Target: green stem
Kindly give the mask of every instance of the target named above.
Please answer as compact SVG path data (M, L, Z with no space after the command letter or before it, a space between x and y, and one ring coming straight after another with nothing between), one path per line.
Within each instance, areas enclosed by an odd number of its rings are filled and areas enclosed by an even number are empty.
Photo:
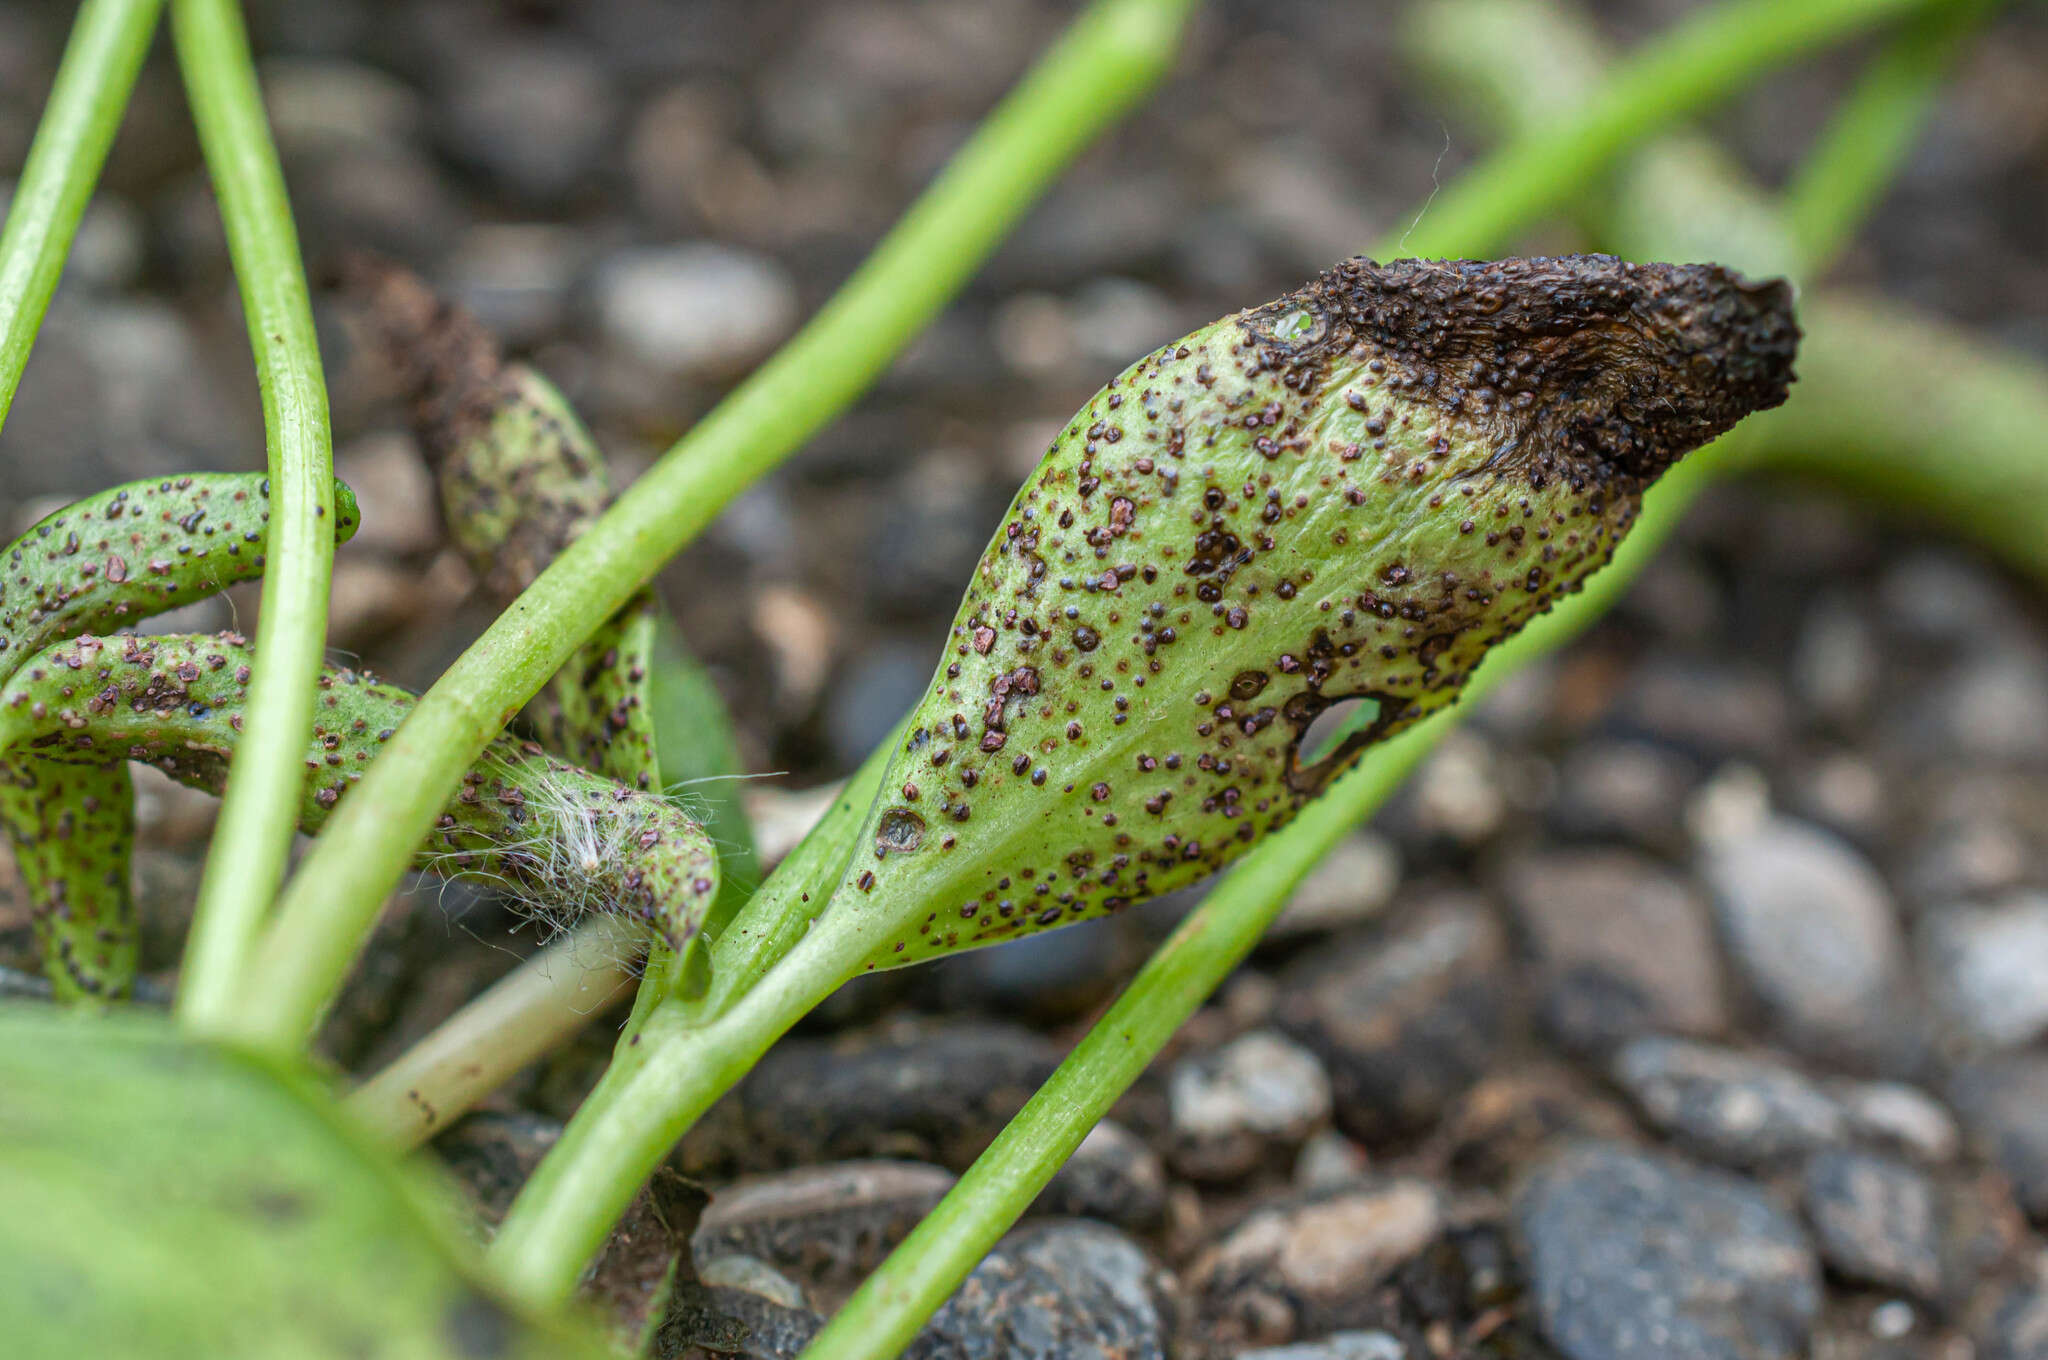
M493 1241L493 1265L515 1290L537 1297L562 1298L655 1164L703 1109L747 1070L774 1040L846 977L865 949L860 916L839 912L830 929L815 926L839 884L903 730L901 726L858 769L823 816L712 944L710 990L692 1003L674 998L651 1005L644 986L608 1069L522 1191Z
M1704 8L1631 56L1625 68L1562 124L1521 132L1499 146L1432 203L1395 251L1418 256L1492 253L1525 225L1582 192L1628 147L1745 86L1763 71L1899 14L1926 6L1931 0L1739 0Z
M1998 0L1959 0L1916 17L1889 40L1817 139L1785 193L1784 210L1795 237L1810 258L1831 258L1841 251L1893 177L1896 166L1917 139L1958 50L1996 8Z
M1157 82L1173 56L1191 0L1097 0L1003 103L838 295L786 346L671 450L535 582L435 684L307 858L288 889L235 1018L236 1031L262 1047L297 1049L332 998L386 896L467 764L589 633L749 484L781 461L858 396L971 275L1055 174Z
M518 1299L562 1301L568 1298L587 1263L651 1170L698 1117L739 1080L789 1027L838 987L869 944L858 912L829 913L728 1009L694 1025L679 1004L663 1003L649 1014L637 1034L637 1061L617 1061L522 1191L490 1247L489 1262L500 1284Z
M4 423L38 330L62 272L69 248L111 145L156 26L163 0L85 0L79 11L0 236L0 425Z
M638 923L603 915L527 961L475 999L348 1096L345 1106L358 1122L395 1146L410 1148L434 1136L523 1067L547 1053L625 996L633 981L632 956L644 942L645 930Z
M327 396L296 232L239 9L231 0L174 0L172 22L176 48L200 140L218 198L261 386L272 497L255 662L245 721L204 872L177 1001L181 1019L199 1028L218 1029L228 1015L268 905L282 879L305 779L304 752L313 717L315 681L322 663L333 552L334 501Z

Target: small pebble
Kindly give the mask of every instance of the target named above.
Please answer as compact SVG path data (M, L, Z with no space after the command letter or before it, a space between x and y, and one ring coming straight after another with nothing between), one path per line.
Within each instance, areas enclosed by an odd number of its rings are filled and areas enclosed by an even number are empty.
M871 1272L952 1187L955 1177L943 1168L903 1162L861 1161L808 1166L773 1176L751 1179L716 1190L691 1239L690 1250L700 1269L724 1257L743 1256L764 1262L814 1291L848 1291Z
M1650 1030L1705 1036L1717 1035L1727 1027L1722 967L1707 906L1694 889L1647 857L1622 850L1530 854L1511 862L1503 876L1503 891L1538 962L1542 1013L1552 1029L1572 1048L1597 1051L1635 1034Z
M1246 1034L1213 1052L1185 1057L1175 1064L1167 1082L1173 1137L1172 1160L1176 1170L1193 1179L1228 1183L1247 1174L1273 1153L1291 1151L1331 1114L1331 1082L1315 1055L1274 1032L1261 1030Z
M1017 1229L997 1244L924 1329L910 1355L938 1360L1079 1360L1165 1360L1176 1351L1180 1298L1177 1282L1131 1239L1104 1224L1073 1220L1045 1220Z
M1901 996L1907 996L1905 950L1889 890L1870 863L1843 840L1810 825L1778 817L1750 831L1710 842L1702 852L1700 870L1709 887L1731 957L1789 1042L1804 1052L1880 1063L1893 1057L1904 1042Z
M1791 1067L1765 1056L1662 1037L1645 1037L1630 1042L1614 1056L1612 1076L1652 1124L1707 1159L1742 1168L1767 1165L1833 1145L1844 1137L1847 1123L1839 1106L1815 1083Z
M1336 1187L1305 1198L1260 1205L1189 1266L1185 1276L1214 1342L1250 1345L1283 1343L1368 1321L1374 1286L1429 1245L1443 1228L1443 1207L1438 1190L1419 1179L1378 1179Z
M2027 1044L2048 1030L2048 924L2048 893L2018 893L1995 905L1979 906L1956 904L1931 911L1921 922L1916 942L1931 993L1941 1010L1973 1041L1996 1048Z
M1302 961L1283 976L1277 1015L1279 1029L1320 1057L1330 1075L1338 1125L1365 1143L1424 1128L1481 1073L1493 1055L1505 1020L1507 950L1503 932L1483 902L1459 895L1431 900L1390 929Z
M1903 1291L1925 1301L1938 1300L1943 1284L1939 1203L1935 1186L1924 1174L1903 1162L1850 1150L1824 1150L1808 1158L1802 1173L1802 1201L1826 1266L1853 1283Z
M1761 1188L1748 1180L1611 1144L1584 1144L1559 1154L1537 1172L1518 1197L1513 1213L1528 1252L1527 1269L1541 1331L1568 1360L1800 1360L1821 1304L1819 1265L1800 1227Z
M1336 1333L1313 1342L1240 1352L1236 1360L1408 1360L1409 1350L1398 1338L1386 1332L1374 1330Z
M601 262L593 284L599 322L607 338L626 353L659 372L696 377L715 377L744 369L785 336L795 323L798 305L793 284L779 263L765 256L726 245L702 242L671 246L631 248Z
M1874 1145L1938 1165L1955 1159L1962 1137L1955 1120L1941 1103L1918 1089L1898 1082L1853 1083L1836 1091L1836 1097L1856 1137Z

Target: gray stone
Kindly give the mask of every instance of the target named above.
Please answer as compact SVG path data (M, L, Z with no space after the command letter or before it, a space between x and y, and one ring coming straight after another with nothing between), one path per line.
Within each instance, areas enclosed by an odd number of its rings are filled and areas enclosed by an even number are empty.
M1619 839L1660 850L1675 849L1683 842L1683 808L1700 775L1696 762L1671 748L1648 741L1597 738L1574 744L1564 757L1549 812L1550 823L1561 835L1583 839Z
M1204 1337L1213 1345L1278 1344L1344 1327L1368 1324L1377 1302L1372 1288L1427 1248L1445 1227L1440 1192L1420 1179L1379 1179L1356 1182L1296 1199L1261 1205L1194 1260L1185 1275L1204 1322Z
M1797 1360L1822 1304L1818 1264L1798 1224L1753 1182L1614 1145L1590 1144L1563 1151L1537 1172L1515 1201L1514 1216L1526 1246L1528 1272L1541 1331L1570 1360Z
M1158 1225L1166 1213L1167 1177L1162 1157L1146 1143L1114 1120L1105 1120L1095 1126L1034 1202L1032 1212L1042 1215L1096 1219L1133 1232L1149 1231Z
M1952 1076L1945 1094L1978 1152L1995 1161L2011 1183L2014 1197L2027 1214L2038 1221L2048 1221L2048 1054L2029 1052L2001 1056L1962 1066Z
M1952 905L1929 913L1921 922L1916 941L1931 995L1944 1013L1976 1042L2000 1048L2027 1044L2048 1030L2048 988L2041 985L2048 976L2048 893L2021 893L1990 906Z
M646 1353L654 1360L701 1360L708 1355L724 1360L794 1360L824 1325L824 1318L806 1309L790 1307L745 1289L709 1286L685 1279L676 1285L665 1315Z
M1940 1102L1914 1087L1894 1082L1849 1083L1834 1092L1852 1131L1859 1140L1933 1164L1953 1161L1960 1147L1961 1135L1954 1118Z
M1973 643L1997 633L2016 613L2019 605L2003 582L1980 560L1948 547L1919 547L1900 554L1882 571L1877 590L1879 620L1888 632L1905 640L1934 647Z
M505 345L517 348L544 342L556 336L566 321L570 296L582 266L583 246L577 230L550 224L487 224L462 234L444 270L447 291Z
M745 1165L801 1165L854 1158L888 1157L931 1162L958 1170L970 1163L1059 1063L1060 1051L1041 1035L1014 1025L957 1021L942 1025L898 1027L837 1040L794 1039L778 1043L737 1089L742 1145L731 1150Z
M1216 1051L1185 1056L1174 1065L1167 1082L1172 1134L1172 1160L1176 1171L1193 1179L1230 1183L1280 1153L1292 1151L1329 1117L1332 1097L1329 1078L1314 1054L1270 1030L1258 1030L1241 1036Z
M560 1137L562 1124L537 1114L477 1111L463 1117L435 1138L431 1146L469 1198L480 1219L492 1225L501 1220L530 1174Z
M1847 1124L1837 1103L1803 1074L1766 1056L1661 1037L1644 1037L1628 1043L1614 1057L1612 1075L1650 1122L1703 1157L1737 1167L1755 1167L1783 1161L1842 1141Z
M1433 900L1396 927L1296 965L1283 976L1276 1018L1279 1028L1318 1055L1330 1073L1338 1125L1367 1143L1423 1129L1485 1069L1500 1041L1506 1010L1506 943L1501 929L1483 903L1463 895Z
M1344 839L1314 867L1290 896L1287 904L1267 932L1267 939L1280 940L1333 931L1370 918L1385 908L1401 880L1399 848L1389 838L1365 829Z
M751 1256L734 1254L694 1264L699 1283L709 1288L736 1289L758 1296L785 1308L800 1309L808 1306L803 1289L766 1262Z
M1558 1035L1573 1047L1598 1049L1647 1030L1711 1036L1727 1028L1721 964L1706 903L1682 881L1646 857L1629 851L1534 854L1512 862L1503 876L1503 891L1538 962L1541 1012Z
M264 98L279 151L287 160L305 155L383 147L412 141L424 123L423 103L415 91L391 75L367 64L336 58L287 57L266 59L260 64Z
M438 258L468 221L468 208L427 153L407 145L391 144L341 148L311 160L293 182L293 201L311 252L366 249L408 260L426 261ZM194 240L190 249L202 249L202 241Z
M970 577L985 545L989 525L1000 518L1007 492L988 486L975 476L971 460L957 451L941 452L906 469L897 479L873 517L865 546L869 574L865 586L885 611L901 614L941 614L956 604L961 581Z
M1707 843L1700 869L1711 889L1722 932L1736 966L1791 1044L1806 1051L1879 1061L1904 1041L1899 1026L1900 998L1907 995L1905 952L1890 893L1870 863L1843 840L1804 823L1778 818Z
M1178 1284L1131 1239L1106 1225L1084 1221L1049 1220L1022 1227L999 1242L928 1324L908 1354L916 1360L1164 1360L1175 1352L1180 1308Z
M717 1189L691 1237L690 1250L700 1272L722 1257L743 1256L762 1261L813 1291L847 1291L873 1270L954 1185L954 1175L940 1167L901 1162L861 1161L810 1166Z
M592 285L598 320L607 340L627 355L661 373L714 378L745 369L788 333L798 317L794 284L778 261L759 253L706 241L669 246L632 248L612 255L599 265Z
M1146 948L1141 932L1130 918L1096 918L1054 931L1032 933L1006 942L1001 948L978 949L947 956L910 972L914 1002L927 1012L948 1014L974 1013L1035 1023L1055 1023L1074 1019L1094 1011L1129 975Z
M855 766L894 731L896 723L920 699L934 671L928 647L884 639L865 647L830 684L825 695L824 729L835 760L848 767Z
M2000 1303L1991 1319L1978 1360L2048 1360L2048 1288L2017 1289Z
M1409 1360L1410 1352L1400 1339L1384 1331L1373 1330L1336 1333L1313 1342L1240 1352L1235 1360Z
M354 551L370 550L398 557L429 554L443 543L443 534L434 482L411 436L397 431L381 431L352 440L335 451L335 472L355 493L362 515L362 525L350 543Z
M1325 1129L1311 1136L1299 1151L1291 1175L1294 1186L1302 1191L1317 1191L1360 1179L1369 1165L1369 1158L1359 1146L1334 1129Z
M435 125L450 151L488 175L498 188L535 202L555 202L605 163L620 115L613 83L592 55L565 41L514 41L491 37L472 42L455 64L444 97L444 116Z
M1922 734L1938 755L2001 765L2038 764L2048 759L2048 650L2010 642L1984 647L1958 661L1943 679L1921 695Z
M63 284L111 293L134 285L141 273L146 249L144 220L138 209L125 198L103 192L94 196L81 220L63 271Z
M1936 905L2000 893L2019 885L2028 876L2036 857L2029 838L2012 817L1991 811L1970 810L1932 821L1922 831L1898 875L1905 897L1916 906Z
M1621 696L1613 719L1624 733L1638 733L1709 759L1732 757L1767 758L1780 751L1790 730L1789 708L1778 680L1760 667L1655 656L1637 669Z
M1851 601L1839 595L1828 595L1815 602L1802 623L1790 661L1792 688L1804 706L1818 717L1838 725L1852 724L1866 712L1877 687L1882 664L1870 619Z
M1858 1151L1824 1150L1810 1157L1803 1168L1801 1189L1805 1212L1827 1267L1850 1282L1903 1291L1923 1300L1938 1300L1943 1286L1940 1210L1936 1187L1923 1173L1902 1162Z

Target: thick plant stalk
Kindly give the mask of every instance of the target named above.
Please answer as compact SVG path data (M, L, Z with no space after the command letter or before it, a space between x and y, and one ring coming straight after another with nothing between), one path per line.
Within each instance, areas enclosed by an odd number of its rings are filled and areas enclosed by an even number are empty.
M221 213L242 300L262 398L274 518L269 530L256 651L258 680L248 699L245 745L228 781L203 874L182 971L176 1012L183 1023L210 1032L224 1027L261 924L285 871L301 774L297 761L313 719L315 688L323 657L333 549L332 459L326 390L294 223L240 14L234 0L174 0L171 16L179 62Z
M267 481L258 475L209 473L151 479L112 488L51 513L0 552L8 577L0 603L0 679L32 663L41 648L78 635L112 630L200 599L261 573L269 506ZM52 768L49 763L17 753L0 758L0 818L15 850L46 972L61 1001L102 1001L126 995L134 980L137 954L128 865L134 834L131 782L119 755L88 767ZM342 540L353 534L359 520L353 494L337 483L332 531Z
M162 0L84 0L78 10L59 70L0 233L0 426L4 424L36 335L59 280L72 241L117 130L162 9Z
M1024 80L834 300L792 341L674 448L557 560L438 682L370 776L369 793L316 846L288 888L232 1027L245 1040L274 1050L301 1047L345 974L377 910L466 764L571 655L579 644L738 493L849 404L957 290L1058 171L1153 85L1172 58L1190 0L1099 0Z

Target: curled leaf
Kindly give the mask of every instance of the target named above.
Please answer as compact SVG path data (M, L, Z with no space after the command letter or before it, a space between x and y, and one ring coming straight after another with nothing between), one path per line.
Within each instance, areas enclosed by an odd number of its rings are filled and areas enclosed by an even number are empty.
M261 573L269 512L268 481L259 473L196 473L129 483L80 500L45 517L6 548L0 590L0 677L52 643L85 633L107 631L200 599ZM29 899L32 922L49 976L60 1000L108 999L126 994L134 979L138 954L128 870L134 830L131 781L122 762L52 770L36 760L0 759L0 811ZM336 541L351 537L360 520L352 491L335 483Z
M528 743L501 736L472 768L420 856L419 867L443 874L492 877L555 925L593 909L644 921L678 949L694 936L717 893L718 870L709 839L681 809L660 798L577 768ZM22 666L0 691L0 748L14 758L93 767L121 758L152 764L186 785L219 793L235 750L254 657L239 635L81 638L48 649ZM414 696L359 672L329 667L320 678L300 826L315 832L410 711Z
M75 502L42 519L4 549L4 580L0 580L0 675L52 642L90 632L109 632L148 616L197 601L262 573L269 512L268 478L251 473L195 473L128 483ZM336 542L351 538L361 519L352 490L335 483Z
M1107 912L1208 875L1288 819L1372 745L1451 702L1481 657L1605 563L1637 514L1643 490L1683 454L1785 397L1797 337L1786 283L1752 284L1717 266L1634 265L1601 255L1493 263L1349 260L1293 294L1208 326L1146 357L1109 383L1064 429L1005 515L957 614L942 667L915 713L833 910L889 912L869 964L885 967ZM1360 707L1348 735L1324 738L1348 700Z

